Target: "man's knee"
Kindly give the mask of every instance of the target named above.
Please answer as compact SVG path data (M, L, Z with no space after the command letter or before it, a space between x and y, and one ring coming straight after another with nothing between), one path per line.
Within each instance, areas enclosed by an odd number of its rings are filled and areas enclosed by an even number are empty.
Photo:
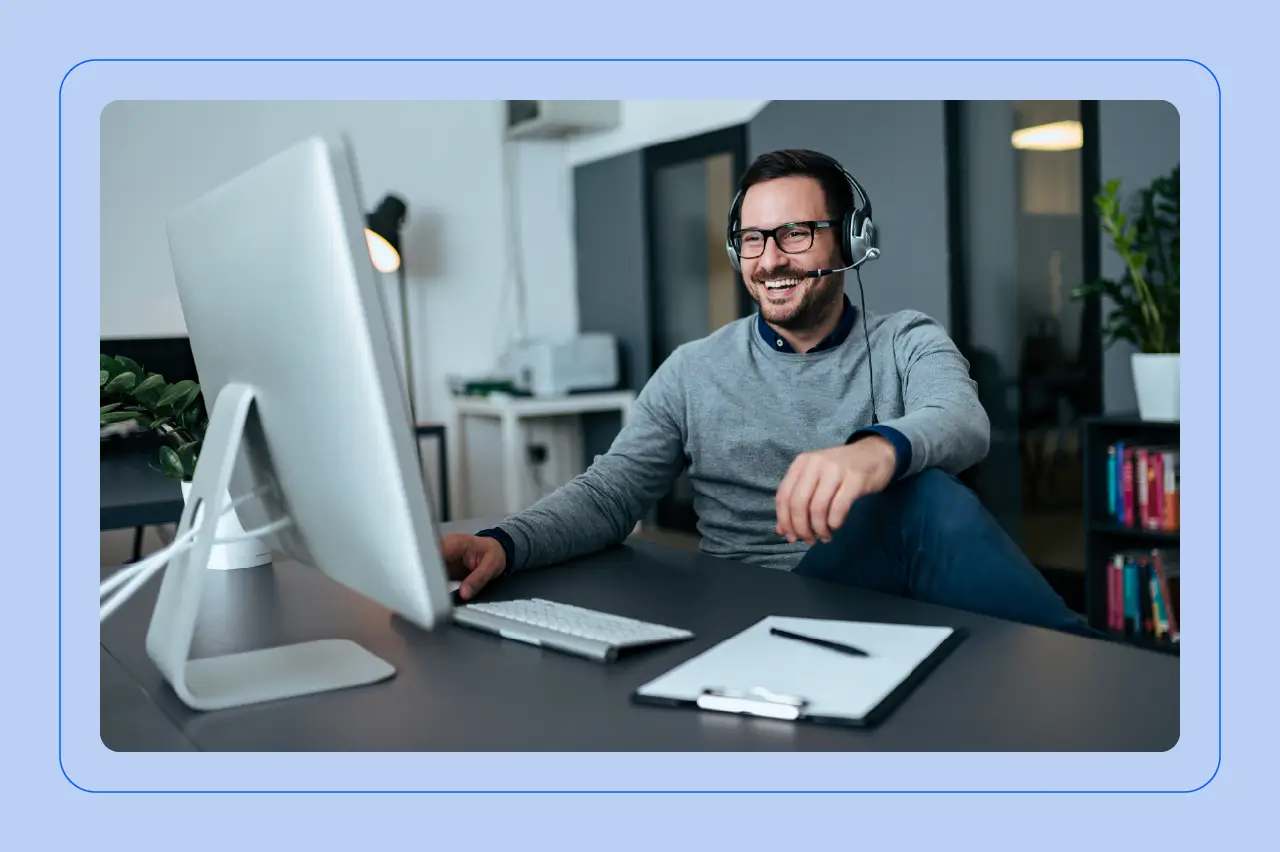
M975 493L952 475L940 469L930 468L895 483L890 487L899 491L899 498L906 506L922 508L931 514L942 512L957 516L971 516L981 511L981 505Z

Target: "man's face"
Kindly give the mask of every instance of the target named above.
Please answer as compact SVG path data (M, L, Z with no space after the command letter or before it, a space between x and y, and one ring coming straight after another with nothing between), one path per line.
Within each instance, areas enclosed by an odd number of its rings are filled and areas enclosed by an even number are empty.
M843 292L842 276L829 276L823 279L798 277L806 271L840 266L839 227L820 227L813 230L812 245L796 253L785 252L808 241L802 229L774 234L774 229L787 224L831 219L821 185L816 179L802 176L791 176L758 183L749 188L742 202L739 229L758 229L764 233L763 253L756 257L742 257L741 264L744 282L766 321L776 326L800 331L821 321L831 304L840 300ZM754 254L760 251L760 237L756 235L743 248L742 254ZM784 240L784 247L778 245L778 236Z

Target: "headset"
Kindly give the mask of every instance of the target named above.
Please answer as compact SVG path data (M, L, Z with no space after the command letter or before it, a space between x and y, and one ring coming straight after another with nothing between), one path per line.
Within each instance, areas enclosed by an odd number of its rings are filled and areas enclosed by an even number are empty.
M868 194L856 179L836 161L829 157L823 157L844 176L855 197L854 210L844 212L840 226L842 268L835 269L821 269L810 272L805 277L820 277L857 268L880 255L875 225L872 216L872 205ZM741 272L741 263L734 241L734 234L739 224L740 207L745 190L738 190L729 210L726 234L726 248L731 264L736 271Z
M862 265L879 257L880 253L869 195L855 178L834 159L825 155L818 155L842 174L855 196L855 208L843 214L840 226L842 268L833 269L816 269L803 274L805 278L818 278L852 269L856 271L863 317L864 338L870 359L870 342L866 319L865 300L860 271ZM736 194L729 210L726 234L726 247L731 265L737 272L741 272L740 258L734 244L734 233L738 226L738 219L744 190L740 189ZM873 425L879 423L875 402L874 373L872 365L868 363Z

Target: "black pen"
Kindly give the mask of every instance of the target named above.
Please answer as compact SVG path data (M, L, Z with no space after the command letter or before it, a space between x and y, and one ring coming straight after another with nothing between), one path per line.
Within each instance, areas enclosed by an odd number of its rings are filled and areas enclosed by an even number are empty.
M855 647L830 640L801 635L774 627L769 631L773 635L809 643L853 656L866 657L870 656L867 652Z

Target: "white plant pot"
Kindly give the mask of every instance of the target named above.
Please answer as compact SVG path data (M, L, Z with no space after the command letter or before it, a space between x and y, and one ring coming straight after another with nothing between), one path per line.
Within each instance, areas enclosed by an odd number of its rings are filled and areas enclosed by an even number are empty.
M272 551L259 539L248 539L238 542L214 545L210 554L208 568L215 570L232 570L269 564L272 560ZM217 538L224 539L242 536L245 532L237 517L235 510L230 510L220 518L217 528ZM184 480L181 484L184 501L188 500L192 484ZM228 495L226 502L231 502Z
M1132 357L1132 367L1139 413L1142 420L1159 421L1178 421L1180 417L1179 399L1180 381L1180 354L1156 354L1134 353Z

